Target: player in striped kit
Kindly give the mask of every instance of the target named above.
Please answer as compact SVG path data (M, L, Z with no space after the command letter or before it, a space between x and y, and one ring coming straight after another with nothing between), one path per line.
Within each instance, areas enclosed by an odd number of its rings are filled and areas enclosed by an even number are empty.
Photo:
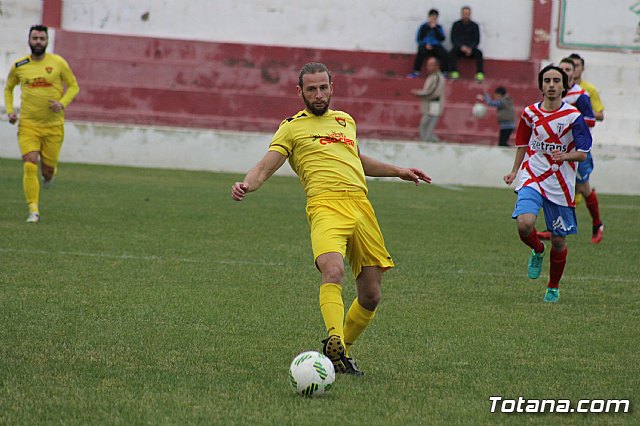
M516 153L513 168L503 179L507 185L513 184L519 171L519 179L516 187L517 201L512 217L517 219L518 231L521 240L532 249L528 265L528 277L534 279L540 276L545 248L536 231L535 223L541 207L544 212L546 225L551 231L550 275L544 302L557 302L559 297L559 282L563 274L567 256L566 235L577 233L577 220L575 214L575 186L577 163L586 159L592 143L591 134L584 118L576 108L562 101L569 87L569 79L562 69L554 65L549 65L541 70L538 76L538 84L543 96L543 101L527 106L522 113L516 136Z
M590 187L589 179L594 167L591 153L589 152L585 161L581 161L578 165L576 183L576 192L582 195L586 202L587 208L592 218L592 243L597 244L601 243L604 227L600 218L599 203L595 191ZM582 114L586 123L591 130L595 126L596 120L596 115L593 111L589 94L579 85L575 83L573 78L574 74L575 66L573 59L569 57L561 60L559 66L568 76L570 88L563 101L576 107ZM540 239L548 239L551 237L551 231L539 232Z

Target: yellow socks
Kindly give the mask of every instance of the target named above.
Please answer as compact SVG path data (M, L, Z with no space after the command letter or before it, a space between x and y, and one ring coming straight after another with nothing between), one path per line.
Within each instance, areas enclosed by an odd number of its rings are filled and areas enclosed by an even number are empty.
M347 357L348 356L350 347L371 322L375 315L375 311L371 311L364 308L359 304L357 298L353 302L347 313L346 320L344 316L344 305L342 297L342 286L338 284L327 283L321 285L319 298L321 311L327 331L327 335L339 335L345 347Z
M344 328L345 338L344 343L345 345L346 355L349 356L349 350L351 346L371 322L375 315L375 311L371 311L364 308L359 304L357 298L356 298L349 309L346 318Z
M342 297L342 287L340 284L328 283L320 285L319 297L320 309L324 320L328 335L338 335L344 342L344 329L343 325L344 321L344 305Z
M39 189L38 170L38 165L30 162L23 162L23 184L26 200L29 206L29 212L38 212Z

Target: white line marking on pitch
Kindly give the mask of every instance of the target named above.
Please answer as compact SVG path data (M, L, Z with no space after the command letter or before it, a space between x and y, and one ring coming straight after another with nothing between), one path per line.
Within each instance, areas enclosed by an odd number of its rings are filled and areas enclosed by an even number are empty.
M112 259L133 260L145 260L160 261L164 260L171 261L176 261L188 263L210 263L234 265L250 265L273 266L285 266L285 263L273 262L264 262L237 260L221 259L211 259L206 261L187 258L175 257L166 257L151 255L114 254L99 252L95 253L85 252L59 251L35 250L14 249L0 248L0 252L7 252L20 253L48 255L73 256L91 257Z

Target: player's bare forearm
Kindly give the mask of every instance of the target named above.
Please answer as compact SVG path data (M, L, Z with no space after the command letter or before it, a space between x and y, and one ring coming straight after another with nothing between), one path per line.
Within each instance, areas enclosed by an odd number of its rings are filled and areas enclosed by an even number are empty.
M366 176L377 177L399 177L399 173L400 167L390 164L384 163L373 158L360 154L360 159Z
M527 146L521 146L517 148L513 166L512 169L512 173L517 173L521 166L525 156L527 150Z
M253 192L260 188L264 182L272 176L282 165L287 157L275 151L269 151L258 164L249 171L242 182L236 182L232 187L231 194L233 199L240 202L249 192Z
M559 150L553 150L551 154L553 159L553 160L561 162L564 161L568 161L579 162L587 160L587 153L580 151L574 151L569 153L565 153Z
M249 171L245 177L243 182L247 184L247 192L253 192L259 189L263 185L266 180L268 180L272 173L264 168L262 164L259 164Z
M366 176L377 177L397 177L403 180L411 181L417 184L421 181L428 183L431 183L431 178L425 173L422 170L414 168L403 168L390 164L381 162L370 157L360 154L360 157L363 167Z

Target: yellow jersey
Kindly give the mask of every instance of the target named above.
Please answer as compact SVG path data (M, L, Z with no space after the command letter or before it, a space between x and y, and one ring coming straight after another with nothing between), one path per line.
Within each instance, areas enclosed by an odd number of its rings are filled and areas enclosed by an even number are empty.
M291 167L299 177L308 198L327 192L358 192L366 194L367 189L363 167L359 156L355 122L349 114L341 111L329 110L321 116L317 116L304 109L292 117L284 120L275 134L269 147L269 151L275 151L287 156Z
M604 111L604 107L602 103L598 93L594 85L588 82L581 80L579 84L589 95L593 112L600 112Z
M57 113L50 110L50 100L58 101L66 108L79 92L79 87L75 77L66 61L60 55L46 53L42 60L34 61L30 55L21 58L13 64L9 73L5 88L5 102L7 114L13 113L13 90L16 85L21 85L22 92L21 99L20 125L46 127L64 125L64 110ZM64 91L63 82L66 87Z

